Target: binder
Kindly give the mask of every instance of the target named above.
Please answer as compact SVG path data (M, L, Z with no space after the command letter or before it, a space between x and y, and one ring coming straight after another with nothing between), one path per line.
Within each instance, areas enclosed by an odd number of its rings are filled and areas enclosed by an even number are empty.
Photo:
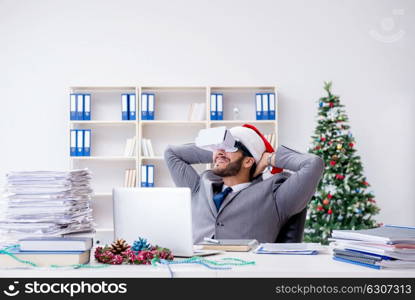
M257 93L256 96L256 120L263 120L262 107L262 97L260 93Z
M83 130L84 134L83 139L84 144L83 145L83 156L90 156L91 152L91 130L89 129L85 130Z
M147 167L146 165L142 165L141 168L141 187L145 187L149 186L147 184Z
M141 98L141 119L144 120L148 120L148 111L147 107L148 101L148 94L146 93L142 93Z
M262 96L262 120L269 120L269 98L267 93L263 93Z
M70 120L77 120L77 95L75 94L70 94Z
M71 129L70 132L70 156L77 156L77 143L76 145L77 139L77 130L73 129Z
M270 93L269 96L269 119L271 120L275 120L275 116L276 98L276 94L274 93Z
M216 98L216 94L211 94L210 105L210 120L217 120L217 107Z
M77 147L77 152L76 156L83 156L83 131L85 130L76 130L77 133L76 136L77 143L76 141Z
M91 94L84 94L83 100L84 100L83 108L84 108L83 116L83 120L91 120Z
M154 187L154 165L147 165L147 186L150 187Z
M123 94L121 95L122 105L122 120L129 120L129 113L128 98L128 94Z
M217 105L216 103L217 109L217 120L223 120L223 94L217 94L216 97Z
M75 119L79 120L83 120L83 94L77 94L77 118Z
M135 94L129 94L128 101L129 99L129 116L129 120L136 120L136 99Z
M148 120L154 120L154 116L155 100L155 94L148 94Z

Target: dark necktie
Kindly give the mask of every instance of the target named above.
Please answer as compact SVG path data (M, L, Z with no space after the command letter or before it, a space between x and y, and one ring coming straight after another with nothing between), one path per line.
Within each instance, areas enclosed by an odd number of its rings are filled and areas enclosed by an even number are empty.
M218 193L213 196L213 200L218 211L222 203L226 197L231 191L232 193L232 188L230 187L226 187L222 192Z

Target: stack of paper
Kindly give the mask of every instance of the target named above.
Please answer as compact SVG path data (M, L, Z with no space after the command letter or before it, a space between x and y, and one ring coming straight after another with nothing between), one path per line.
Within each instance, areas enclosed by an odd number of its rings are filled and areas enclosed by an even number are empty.
M45 171L21 172L12 172L8 174L6 180L5 193L0 202L3 207L0 211L0 234L2 240L15 240L21 238L32 236L55 236L67 233L91 230L93 229L92 209L90 207L91 196L93 191L90 186L91 173L87 169L63 172Z
M188 120L191 121L202 121L206 119L206 104L204 103L192 103L189 110L188 116Z
M125 187L136 187L136 177L137 177L136 173L136 169L127 169L125 172L124 188Z
M398 226L386 225L378 228L359 230L334 230L332 234L331 243L333 250L335 260L364 266L378 269L386 267L389 268L415 268L415 227L404 227Z
M322 248L320 244L316 243L263 243L258 246L254 251L255 253L260 254L274 254L295 255L312 255L317 254L320 249Z
M153 157L155 156L151 141L152 140L148 139L142 138L142 143L141 141L142 148L142 152L143 156L149 157Z
M131 138L127 139L125 149L124 156L129 157L133 156L135 155L136 141L136 137Z

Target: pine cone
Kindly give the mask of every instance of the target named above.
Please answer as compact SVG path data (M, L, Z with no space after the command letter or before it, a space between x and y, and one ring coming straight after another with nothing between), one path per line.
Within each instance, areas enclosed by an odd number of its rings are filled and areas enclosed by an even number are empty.
M114 254L120 254L125 251L129 249L130 247L127 242L123 239L118 239L118 240L112 243L110 249L111 247L110 251Z

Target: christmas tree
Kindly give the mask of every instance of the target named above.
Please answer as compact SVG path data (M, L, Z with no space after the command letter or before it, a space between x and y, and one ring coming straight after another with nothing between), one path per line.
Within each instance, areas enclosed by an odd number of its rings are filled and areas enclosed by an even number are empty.
M324 88L328 95L319 99L318 123L312 138L313 142L309 152L319 156L324 160L326 166L323 177L319 184L316 193L309 202L304 241L309 242L320 242L325 244L333 229L362 229L371 228L379 226L372 217L379 212L373 192L368 191L369 185L363 173L363 168L360 157L356 153L356 143L350 131L350 127L347 123L348 119L344 107L340 102L339 96L333 95L331 91L332 82L325 82Z

